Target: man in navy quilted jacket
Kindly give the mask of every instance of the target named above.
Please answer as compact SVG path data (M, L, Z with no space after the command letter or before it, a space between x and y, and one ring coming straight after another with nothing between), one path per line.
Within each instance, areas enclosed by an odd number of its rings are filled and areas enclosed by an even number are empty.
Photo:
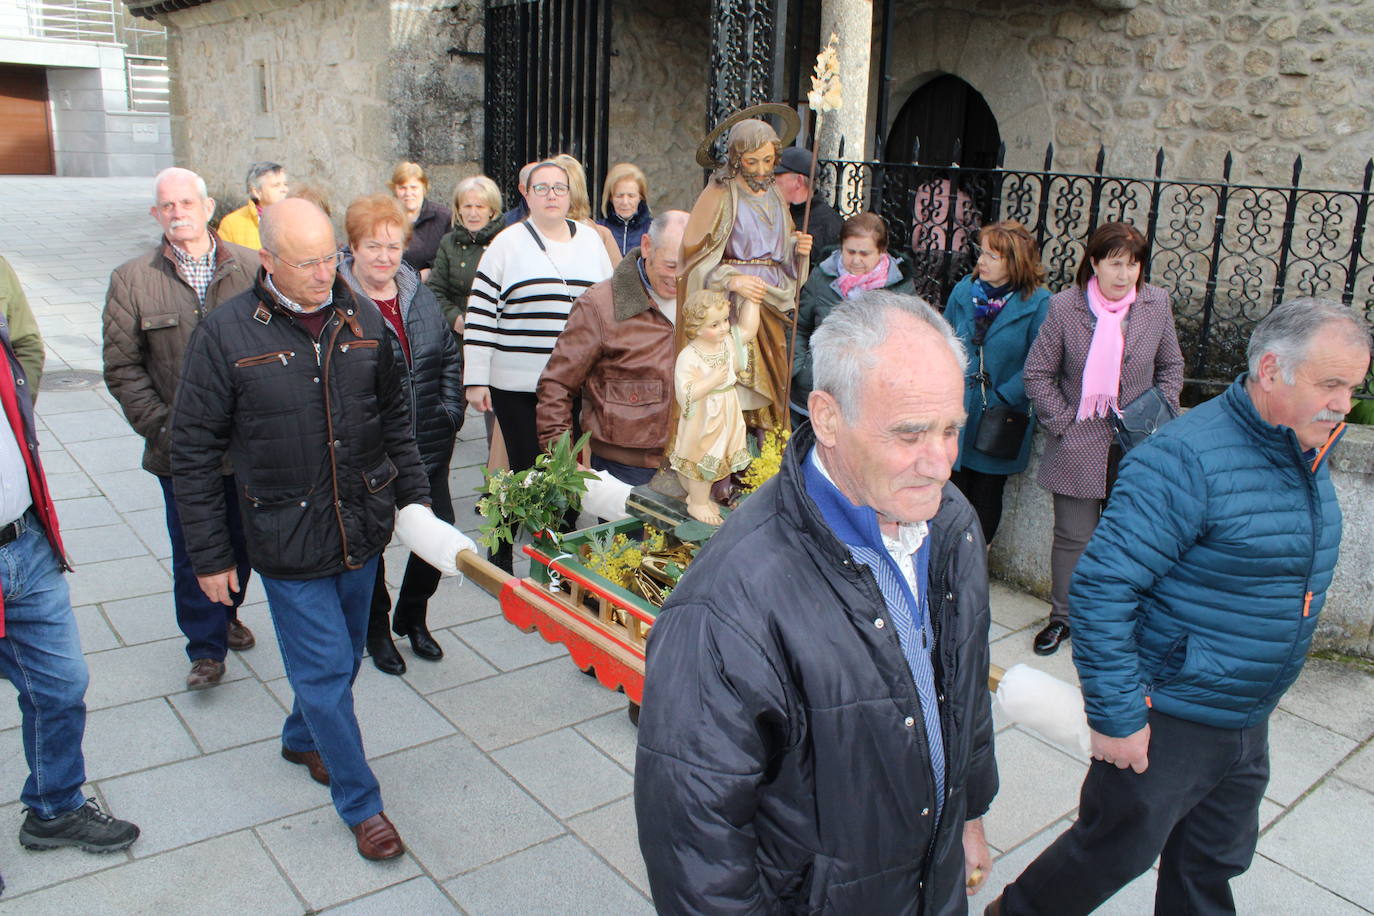
M1342 522L1326 460L1370 364L1370 328L1355 312L1334 302L1304 297L1281 305L1257 325L1248 346L1248 370L1226 392L1166 426L1127 456L1103 519L1076 570L1069 596L1075 659L1082 685L1094 756L1082 789L1078 819L986 909L993 916L1089 913L1160 858L1155 913L1219 914L1236 912L1228 881L1248 869L1258 838L1258 808L1269 779L1267 727L1270 714L1301 671L1337 560Z

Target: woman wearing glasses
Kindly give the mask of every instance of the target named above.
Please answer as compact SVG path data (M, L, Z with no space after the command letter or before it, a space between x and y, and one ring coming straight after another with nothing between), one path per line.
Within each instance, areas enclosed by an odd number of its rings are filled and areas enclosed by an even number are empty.
M965 389L965 406L968 419L961 436L960 449L952 479L976 511L986 542L991 543L1001 520L1004 486L1008 476L1024 471L1028 463L1034 424L1028 420L1019 438L1003 436L998 443L983 426L1005 416L1007 410L1028 417L1031 406L1021 379L1026 357L1047 314L1050 296L1043 283L1046 276L1033 238L1021 223L1009 220L983 227L979 236L980 249L974 271L958 283L947 300L945 316L968 350L969 366ZM986 416L984 411L990 407L1006 409Z
M569 174L563 166L546 160L531 171L527 185L530 217L499 232L482 256L469 298L464 343L467 402L482 412L493 411L504 436L511 471L530 469L539 451L535 421L536 385L575 299L590 286L609 277L613 268L601 238L594 229L569 219ZM511 550L508 544L492 558L507 571L511 570Z
M417 272L402 259L412 229L396 199L382 193L357 199L346 209L345 222L351 253L338 270L361 300L373 303L385 319L396 364L404 367L415 439L428 479L434 515L453 523L454 516L447 474L455 436L464 418L461 363L458 345L432 292L420 281ZM440 572L412 553L408 560L395 605L391 629L396 635L408 637L416 656L433 661L442 658L443 652L426 627L427 605L440 580ZM384 561L379 557L367 637L367 650L378 670L398 676L406 671L406 663L397 651L387 630L391 604L386 587Z

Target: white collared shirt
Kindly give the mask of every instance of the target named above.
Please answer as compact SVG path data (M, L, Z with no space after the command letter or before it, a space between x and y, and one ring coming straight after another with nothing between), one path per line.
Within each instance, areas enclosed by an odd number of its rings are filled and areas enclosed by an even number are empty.
M8 422L2 422L0 432L0 525L6 525L20 518L33 502L22 447Z
M910 587L911 593L919 598L919 582L914 564L916 554L928 535L928 524L925 520L913 524L898 523L896 536L890 536L880 530L884 548L895 563ZM812 448L811 459L824 478L839 489L820 457L819 448Z

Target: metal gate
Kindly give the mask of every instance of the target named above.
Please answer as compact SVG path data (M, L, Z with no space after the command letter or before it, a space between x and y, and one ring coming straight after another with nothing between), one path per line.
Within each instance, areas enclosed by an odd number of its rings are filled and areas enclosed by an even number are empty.
M515 201L518 172L525 163L564 151L584 164L594 211L608 163L608 127L611 0L487 0L485 19L485 172L498 183L507 202Z

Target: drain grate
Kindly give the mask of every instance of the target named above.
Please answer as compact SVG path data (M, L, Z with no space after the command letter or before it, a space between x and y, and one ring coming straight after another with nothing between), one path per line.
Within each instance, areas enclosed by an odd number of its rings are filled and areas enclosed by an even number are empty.
M88 370L63 370L44 373L40 385L40 391L74 391L87 390L95 388L103 383L103 375L99 372Z

